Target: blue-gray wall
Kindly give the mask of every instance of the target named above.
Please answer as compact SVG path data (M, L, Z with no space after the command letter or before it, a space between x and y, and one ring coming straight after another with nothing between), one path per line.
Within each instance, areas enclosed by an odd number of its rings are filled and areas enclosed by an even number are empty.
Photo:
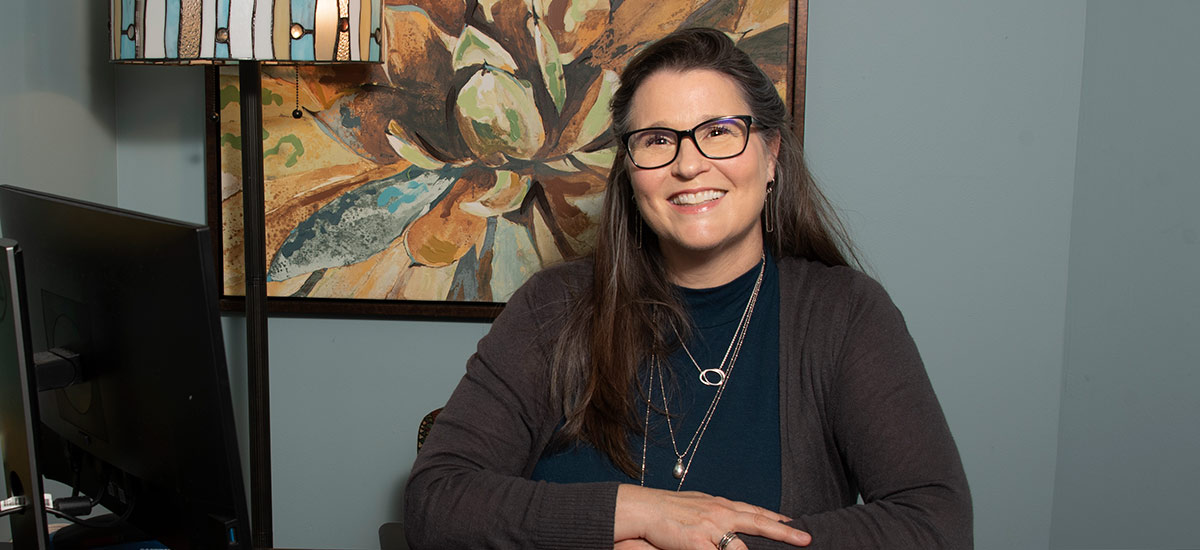
M1200 488L1197 415L1198 231L1194 213L1200 205L1192 156L1198 144L1197 6L1189 2L1021 1L980 3L810 0L809 83L806 140L813 169L845 216L873 269L906 314L960 446L975 498L978 548L1197 548L1200 544L1191 496ZM415 453L416 422L448 396L486 323L286 319L271 322L275 543L281 547L375 547L377 525L400 514L398 494ZM0 180L193 221L203 221L202 75L196 68L112 67L103 62L103 11L98 2L17 0L0 23ZM233 315L224 324L242 439L246 440L244 324ZM66 46L49 44L50 13L76 12Z
M1083 2L835 2L810 0L806 149L813 171L844 214L874 271L901 308L920 349L963 456L974 499L977 537L981 548L1046 548L1050 531L1067 282L1067 256L1084 31Z
M1112 1L1089 2L1071 232L1066 341L1058 464L1055 481L1052 547L1067 549L1132 548L1200 548L1200 474L1200 240L1200 42L1200 2L1181 1L1145 3Z
M105 48L107 8L98 1L83 2L18 0L5 2L0 13L0 183L27 186L101 202L116 203L116 151L114 95L114 72L108 64Z

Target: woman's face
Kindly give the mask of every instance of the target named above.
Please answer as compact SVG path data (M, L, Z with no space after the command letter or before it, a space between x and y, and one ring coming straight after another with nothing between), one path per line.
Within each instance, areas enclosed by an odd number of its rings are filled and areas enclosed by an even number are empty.
M752 127L745 151L737 156L720 160L703 157L691 139L681 139L677 157L669 165L651 169L639 168L627 160L634 195L642 217L658 237L662 251L670 266L702 260L730 263L739 268L757 262L762 250L762 236L759 219L765 200L767 182L773 178L779 143L777 139L763 139L763 132ZM630 130L656 127L689 130L701 123L719 117L752 114L733 79L713 70L662 70L649 76L634 93L630 109Z

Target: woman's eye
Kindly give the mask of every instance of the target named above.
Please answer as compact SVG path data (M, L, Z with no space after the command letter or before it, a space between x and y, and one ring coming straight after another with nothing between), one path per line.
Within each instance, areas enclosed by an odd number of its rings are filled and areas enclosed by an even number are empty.
M670 145L672 141L669 137L664 134L648 134L639 140L642 145L646 147Z
M739 128L731 123L716 123L706 129L702 134L706 137L719 137L733 135L739 135Z

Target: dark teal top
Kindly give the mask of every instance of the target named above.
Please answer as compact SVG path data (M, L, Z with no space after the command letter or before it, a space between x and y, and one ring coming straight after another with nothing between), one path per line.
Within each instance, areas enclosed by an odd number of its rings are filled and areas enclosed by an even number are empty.
M780 509L781 457L779 414L779 275L774 260L768 254L764 278L745 340L726 382L726 387L706 431L684 458L684 464L692 461L680 490L703 492L776 510ZM761 268L757 265L726 285L708 289L677 288L694 323L693 333L686 345L701 368L716 368L725 354L747 304ZM700 383L697 369L682 347L671 354L663 368L676 447L682 454L695 433L718 388ZM637 484L639 480L625 475L592 446L582 445L548 451L539 459L531 479L558 482L616 481ZM661 415L662 396L656 371L652 397L656 409L650 413L650 432L645 469L645 486L674 490L680 483L671 473L676 460L665 416ZM636 464L641 464L643 437L631 435L630 448ZM638 415L645 422L645 402L639 404ZM640 378L645 389L649 382L646 370Z

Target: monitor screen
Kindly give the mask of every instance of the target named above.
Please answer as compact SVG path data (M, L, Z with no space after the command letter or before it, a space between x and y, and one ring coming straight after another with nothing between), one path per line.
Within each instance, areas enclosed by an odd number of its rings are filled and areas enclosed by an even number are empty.
M6 487L5 498L23 497L25 501L23 508L14 499L13 510L1 521L8 521L15 548L44 550L49 547L46 516L42 503L43 487L37 461L37 438L39 431L36 386L32 377L33 357L30 345L24 293L21 251L17 243L10 239L0 239L0 463L4 476L2 484Z
M43 475L64 483L89 496L148 535L172 548L250 548L247 509L218 309L218 289L209 232L206 227L8 186L0 186L0 231L23 248L32 350L42 352L38 369L40 417L46 434L37 459ZM56 363L48 374L41 357ZM48 383L66 387L46 389Z

